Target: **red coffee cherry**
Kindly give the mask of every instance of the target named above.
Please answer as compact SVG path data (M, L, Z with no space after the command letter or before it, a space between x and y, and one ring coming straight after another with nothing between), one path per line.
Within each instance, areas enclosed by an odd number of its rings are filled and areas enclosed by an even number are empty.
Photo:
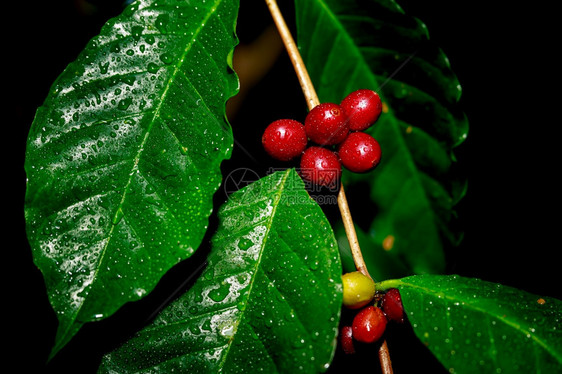
M335 187L339 184L339 180L341 175L341 164L336 154L328 149L315 146L313 146L306 149L301 157L300 166L300 174L303 179L316 185L328 187Z
M404 322L404 311L400 293L398 289L392 288L387 291L383 297L381 305L382 309L390 321L394 321L400 323Z
M308 141L304 126L303 124L295 120L289 119L280 119L271 123L265 130L262 136L262 143L265 150L269 155L275 159L282 161L288 161L301 155L305 149Z
M361 173L369 171L376 167L380 161L382 153L379 143L370 135L362 132L355 132L349 134L347 138L340 144L338 152L342 165L351 171Z
M333 145L341 143L347 136L349 132L349 127L347 115L339 105L332 103L321 103L312 109L306 116L304 125L308 137L314 142L320 145Z
M378 94L371 90L365 89L361 89L351 93L343 99L340 105L348 116L350 129L352 131L362 131L366 129L376 122L382 111L382 103Z
M345 354L354 354L355 352L354 344L353 339L353 331L351 326L344 326L341 328L340 337L340 342L342 349Z
M368 306L358 312L352 323L353 337L358 341L365 343L372 343L378 341L384 333L387 323L387 319L383 312L380 308L373 306Z

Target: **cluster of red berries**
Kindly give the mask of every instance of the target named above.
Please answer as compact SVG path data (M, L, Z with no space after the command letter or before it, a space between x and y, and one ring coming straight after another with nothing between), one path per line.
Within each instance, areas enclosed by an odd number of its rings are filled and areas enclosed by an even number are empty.
M343 275L343 305L350 309L358 309L350 326L346 325L341 328L340 343L343 351L347 354L351 354L355 353L354 341L365 343L373 343L379 341L384 334L388 322L393 322L402 323L404 320L404 312L400 294L398 289L394 288L388 290L380 297L375 297L376 292L374 282L368 277L359 272L352 272ZM375 303L370 303L375 299Z
M300 157L300 169L302 178L316 185L331 187L338 182L341 174L342 165L351 171L361 173L369 171L379 164L381 157L381 149L379 143L371 136L364 131L376 122L382 111L382 104L379 96L376 92L366 89L361 89L351 93L343 99L340 104L330 103L322 103L313 108L307 115L303 124L298 121L290 119L282 119L272 122L266 129L262 137L262 143L265 150L271 157L281 161L288 161ZM309 140L314 145L309 145Z

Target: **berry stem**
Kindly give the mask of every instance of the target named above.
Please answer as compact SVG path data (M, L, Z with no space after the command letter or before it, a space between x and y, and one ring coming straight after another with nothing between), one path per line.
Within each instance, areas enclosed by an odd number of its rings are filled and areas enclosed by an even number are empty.
M378 354L382 372L384 374L393 374L393 370L388 347L386 340L385 338L382 342L381 346L380 346Z
M265 0L292 63L294 68L306 100L309 111L320 104L316 91L294 40L279 8L276 0ZM350 246L355 265L358 271L371 278L363 258L349 207L344 190L343 186L341 186L337 199L345 230Z
M349 243L356 269L366 276L372 279L369 273L365 262L364 261L358 240L353 220L344 189L342 185L338 194L337 201L345 230Z
M402 281L398 279L391 279L387 280L376 283L376 289L380 291L386 291L392 288L398 288L398 286L402 284Z
M294 68L306 100L309 111L321 103L320 102L301 55L281 12L277 4L277 0L265 0ZM351 213L344 190L343 185L341 185L338 195L338 205L351 250L355 265L358 271L372 279L368 271L361 252ZM393 372L390 356L386 340L383 340L378 353L380 363L383 374L392 374Z

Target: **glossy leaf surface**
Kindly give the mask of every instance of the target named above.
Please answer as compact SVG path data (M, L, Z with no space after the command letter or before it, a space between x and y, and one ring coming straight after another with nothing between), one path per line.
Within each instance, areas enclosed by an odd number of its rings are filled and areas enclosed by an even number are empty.
M173 1L137 1L105 25L98 36L91 40L76 60L69 65L54 83L43 105L38 110L29 134L25 166L28 178L25 210L28 236L35 262L44 275L50 300L60 322L53 353L59 350L84 323L109 316L126 302L140 299L151 290L170 267L191 255L198 247L206 230L212 207L212 197L221 182L220 163L230 156L233 141L231 130L225 118L225 101L238 90L238 80L231 68L231 56L236 40L234 28L238 7L237 1L215 1L190 3Z
M418 273L438 273L444 270L444 250L445 244L458 241L458 235L453 232L450 224L454 216L453 207L464 193L464 183L453 174L455 160L451 150L465 139L467 132L467 121L457 105L461 92L459 83L442 51L430 43L426 27L419 21L406 15L393 0L296 0L298 42L300 50L321 101L338 103L348 94L355 90L365 88L378 92L383 102L383 112L377 123L368 130L380 143L382 150L382 160L377 169L366 174L344 173L342 182L351 189L363 182L369 183L369 191L362 196L354 195L356 199L371 200L374 206L365 212L355 211L353 216L365 221L364 250L377 251L381 254L371 257L390 256L389 262L402 262L408 273L391 273L370 260L368 264L370 271L396 277Z
M562 301L554 298L542 297L509 287L476 279L454 276L421 275L383 282L380 288L398 287L407 317L418 337L451 373L556 373L562 371Z
M219 212L219 227L213 239L207 267L195 284L161 313L153 323L115 351L105 356L100 372L152 372L240 373L244 372L285 373L300 372L311 373L325 371L332 359L342 303L341 266L337 245L329 223L320 208L308 195L300 178L293 169L269 175L233 194Z

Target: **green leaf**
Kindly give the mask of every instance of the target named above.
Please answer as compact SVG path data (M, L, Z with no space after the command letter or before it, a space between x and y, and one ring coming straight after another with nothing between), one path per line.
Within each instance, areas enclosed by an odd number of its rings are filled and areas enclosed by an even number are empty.
M453 208L465 191L465 183L455 175L455 160L452 150L466 138L468 122L457 105L461 92L459 83L442 51L429 42L427 28L419 21L406 15L393 0L295 0L299 49L321 101L338 103L348 94L356 89L367 88L379 92L384 104L384 110L378 122L368 130L380 143L383 156L377 169L366 174L344 173L342 181L351 190L365 182L369 185L368 192L363 194L349 193L356 199L374 202L374 208L365 213L355 212L356 222L362 222L361 227L368 227L364 250L380 251L380 256L391 256L390 262L401 261L413 273L442 273L445 265L444 246L460 239L451 226L454 216ZM374 273L387 271L375 269L380 264L368 262L369 269ZM385 240L393 243L392 247L382 250Z
M162 311L155 321L115 351L104 357L100 372L170 372L175 371L200 373L287 372L302 371L308 373L325 371L333 357L342 301L341 266L337 246L330 225L319 206L309 197L300 178L293 169L269 175L233 194L219 212L219 227L213 239L207 267L195 284L183 295Z
M451 373L556 373L562 371L562 301L554 298L542 297L506 286L476 279L453 276L419 275L396 280L385 281L378 285L379 289L397 287L400 291L405 311L417 337L424 343Z
M25 207L28 235L35 262L44 275L50 301L60 321L53 354L65 345L84 323L107 317L127 302L137 300L149 293L168 269L194 252L204 236L212 208L212 197L221 182L220 163L231 154L233 137L225 116L225 101L237 92L238 80L231 68L232 51L237 41L234 32L238 2L216 0L192 4L174 1L138 1L126 8L121 15L108 21L101 31L55 81L43 105L38 110L29 134L25 164L28 179Z

